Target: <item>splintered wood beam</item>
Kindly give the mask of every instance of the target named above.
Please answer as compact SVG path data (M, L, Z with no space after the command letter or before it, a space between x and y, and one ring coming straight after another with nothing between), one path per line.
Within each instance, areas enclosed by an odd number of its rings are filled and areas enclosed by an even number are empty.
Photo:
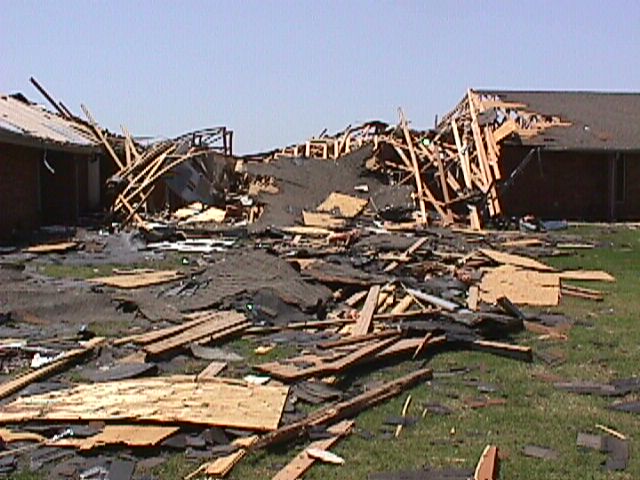
M468 155L463 154L463 148L457 125L455 118L452 118L451 121L452 130L458 153L458 156L465 184L468 189L472 189L471 177L471 173Z
M108 152L118 167L123 170L124 166L118 157L102 131L86 106L83 104L80 106L84 113L98 138L103 144L105 148Z
M485 127L484 130L485 138L487 145L487 152L489 159L489 164L493 170L493 174L496 180L501 180L501 174L499 166L499 147L495 143L493 138L492 131L490 127Z
M329 405L313 412L303 419L281 427L277 430L263 436L253 447L258 448L263 448L297 438L303 434L310 428L314 426L334 423L345 418L353 417L364 410L398 395L403 391L422 381L432 378L432 370L428 368L423 368L392 381L387 382L376 388L371 389L348 400Z
M428 223L428 221L425 202L423 196L423 185L420 173L420 169L418 163L412 140L403 111L399 108L400 122L409 151L414 172L414 176L416 185L421 216L422 223ZM430 193L429 191L429 196L433 196Z
M450 198L443 163L441 157L440 150L437 146L435 156L439 174L441 188L443 193L443 197L445 201L446 209L446 215L443 219L445 224L449 224L453 222L453 216L450 207L448 206L450 203Z
M478 162L485 187L487 187L491 184L493 180L489 165L483 140L480 130L475 109L474 101L474 97L470 88L468 91L468 101L469 109L472 121L471 122L471 126L474 142L474 144L478 158Z
M370 289L357 322L353 330L352 336L358 336L365 335L368 333L377 304L378 298L380 291L380 285L374 285Z

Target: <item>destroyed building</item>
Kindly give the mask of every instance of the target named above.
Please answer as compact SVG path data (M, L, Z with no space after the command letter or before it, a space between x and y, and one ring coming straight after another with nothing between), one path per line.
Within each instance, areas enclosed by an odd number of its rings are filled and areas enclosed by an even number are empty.
M544 130L528 132L516 129L504 141L499 160L505 178L518 171L512 184L503 190L502 203L507 215L519 216L530 214L545 218L596 221L633 220L640 218L640 94L579 92L478 91L483 98L499 99L504 105L524 109L558 119L560 123ZM487 115L495 114L492 109Z
M73 119L45 110L42 106L31 103L21 94L0 96L0 206L0 238L44 225L59 224L76 224L80 216L102 209L104 194L104 171L110 167L102 158L102 147L95 139L89 128Z

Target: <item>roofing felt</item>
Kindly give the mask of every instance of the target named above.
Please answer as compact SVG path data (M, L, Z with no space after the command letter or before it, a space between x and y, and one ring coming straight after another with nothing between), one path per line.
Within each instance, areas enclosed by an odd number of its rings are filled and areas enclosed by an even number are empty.
M528 146L543 146L549 149L563 150L640 151L640 93L571 92L547 91L510 91L476 90L479 94L496 95L504 102L516 102L526 104L527 110L550 116L558 116L563 120L571 122L570 126L552 127L535 136L520 139L521 144Z
M47 111L43 106L26 102L18 97L6 95L0 95L0 135L5 139L18 143L52 147L68 148L95 149L98 145L90 128L83 124L65 118L57 114Z

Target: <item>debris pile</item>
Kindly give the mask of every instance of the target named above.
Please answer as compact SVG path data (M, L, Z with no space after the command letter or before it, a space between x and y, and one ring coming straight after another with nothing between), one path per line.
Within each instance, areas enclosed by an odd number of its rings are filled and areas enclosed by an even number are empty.
M9 447L2 455L16 462L27 457L46 466L64 457L66 467L84 475L93 467L108 473L126 467L130 479L136 465L146 462L137 452L154 452L162 463L163 452L179 449L202 465L186 478L226 476L251 451L312 441L272 478L299 478L317 461L340 465L349 461L330 452L331 447L356 429L355 415L426 381L437 382L427 359L447 349L471 349L531 363L537 354L528 346L514 343L513 336L526 329L536 335L563 335L572 323L561 315L540 314L520 307L558 304L569 279L614 280L604 272L575 271L561 272L529 256L564 254L563 246L575 241L508 233L483 233L428 227L409 232L388 230L358 197L332 192L315 208L345 222L339 226L323 224L321 237L313 230L274 230L247 238L217 237L218 249L195 255L179 269L114 269L109 276L96 276L72 288L86 288L83 294L105 297L119 305L109 321L126 314L127 330L88 339L88 332L56 345L13 322L14 335L25 335L20 348L47 346L45 364L1 383L0 434ZM487 388L483 397L468 400L468 409L496 408L508 401ZM410 415L411 400L407 396L400 417L392 422L394 438L420 420ZM484 453L478 467L496 476L497 451L493 448ZM95 452L111 452L109 459L94 467L86 465ZM388 372L384 381L372 385L366 380L371 371ZM405 478L390 471L370 478ZM68 260L85 254L80 248L66 253ZM431 404L424 411L442 412L447 407ZM132 453L123 461L122 449Z

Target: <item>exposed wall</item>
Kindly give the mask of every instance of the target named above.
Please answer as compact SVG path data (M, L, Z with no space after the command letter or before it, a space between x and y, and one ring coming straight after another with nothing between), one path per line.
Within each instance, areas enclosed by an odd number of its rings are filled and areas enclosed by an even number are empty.
M539 161L536 154L511 187L502 194L502 205L507 215L524 215L530 213L545 219L557 219L605 221L609 220L609 154L593 154L570 152L554 152L542 151ZM509 175L529 152L529 148L517 147L504 147L501 155L502 169L505 176Z
M10 237L15 231L30 230L39 224L39 192L38 165L41 158L41 150L0 143L0 238Z
M640 220L640 154L624 154L625 161L624 198L624 202L616 202L614 211L615 219L620 220Z

